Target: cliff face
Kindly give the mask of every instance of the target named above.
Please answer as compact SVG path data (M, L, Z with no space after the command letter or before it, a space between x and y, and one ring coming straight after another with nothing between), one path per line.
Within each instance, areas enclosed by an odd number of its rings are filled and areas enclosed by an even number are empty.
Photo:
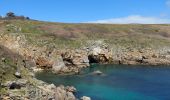
M0 44L6 47L21 56L24 57L24 62L26 67L30 69L35 70L38 68L45 69L51 69L53 72L58 74L69 73L74 72L72 73L77 73L83 68L88 67L90 63L104 63L125 64L144 64L159 65L166 64L164 65L169 65L170 64L169 57L170 55L169 50L170 50L168 46L165 46L161 48L154 48L156 49L150 48L119 48L111 47L110 44L100 40L96 41L91 41L91 43L85 46L78 49L67 48L67 49L60 48L56 48L55 46L50 47L46 45L42 46L38 46L33 44L28 43L28 40L24 37L26 36L22 35L13 33L11 34L1 34L0 37Z
M6 45L4 46L0 45L0 99L3 100L12 100L10 99L19 100L38 100L36 99L44 100L48 100L52 99L57 100L75 100L76 98L73 94L76 90L72 87L57 86L57 87L52 84L50 84L50 85L41 81L35 79L34 76L34 75L28 66L32 67L32 63L31 60L25 60L25 57L21 56L20 53L22 54L22 52L18 53L17 54L15 50L16 50L15 46L18 47L20 47L19 43L15 41L14 43L13 38L6 36L6 38L3 45ZM10 42L14 44L10 46ZM17 75L14 73L18 73ZM19 74L19 78L18 76ZM18 48L19 49L17 51L20 49Z
M51 93L55 93L52 95L58 95L55 97L62 97L57 99L58 100L62 98L72 98L68 100L74 100L75 98L72 92L68 91L65 87L50 87L55 89L50 91L42 90L46 87L49 87L48 85L43 86L39 81L35 82L31 82L33 81L32 77L29 72L32 71L36 71L41 69L46 70L53 70L51 71L57 74L79 73L80 69L88 67L92 63L100 63L105 64L109 63L118 64L138 64L161 65L170 65L170 38L169 40L170 32L170 25L113 25L81 24L71 24L53 23L33 21L23 20L0 20L0 45L1 69L1 76L8 76L8 75L4 75L4 71L8 71L7 69L3 69L4 66L10 66L11 73L9 75L10 76L9 80L18 80L9 84L15 83L15 87L20 81L17 77L13 75L16 71L21 70L21 75L28 75L29 83L25 85L26 90L32 87L36 87L37 90L32 90L35 91L39 90L44 92L46 98L50 98L47 95ZM2 77L2 81L6 82L7 80ZM67 95L70 97L64 97L61 95ZM3 86L8 87L8 84ZM39 84L40 87L35 86Z
M2 20L0 24L0 44L6 47L19 55L23 56L25 65L28 68L36 71L38 67L39 68L44 69L49 69L58 74L64 73L68 73L72 72L77 73L82 69L80 68L88 67L90 63L104 63L127 64L150 64L154 65L163 64L169 65L169 52L170 48L169 47L170 43L169 36L170 32L169 25L115 25L79 24L69 24L41 22L36 21L20 20Z

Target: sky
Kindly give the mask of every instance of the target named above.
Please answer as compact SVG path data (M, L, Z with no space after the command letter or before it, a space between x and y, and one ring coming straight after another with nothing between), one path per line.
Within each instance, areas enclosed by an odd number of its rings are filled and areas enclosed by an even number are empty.
M124 24L129 23L142 23L151 24L166 23L170 23L170 0L0 0L0 15L5 16L6 13L10 11L14 12L17 15L22 15L30 17L31 19L35 19L45 21L57 22L76 23L111 23L109 24L116 23Z

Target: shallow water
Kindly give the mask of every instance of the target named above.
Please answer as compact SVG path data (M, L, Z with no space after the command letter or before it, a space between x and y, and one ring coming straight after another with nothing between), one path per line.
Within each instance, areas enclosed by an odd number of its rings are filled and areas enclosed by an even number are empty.
M162 66L137 66L117 65L101 65L93 64L95 65L91 65L91 67L83 70L80 75L62 76L55 75L51 73L44 73L46 72L38 73L37 72L36 77L44 81L58 85L62 84L66 85L75 86L78 91L76 94L77 97L87 96L91 97L92 100L170 100L170 67ZM97 70L101 70L104 74L99 76L98 75L94 75L91 73Z

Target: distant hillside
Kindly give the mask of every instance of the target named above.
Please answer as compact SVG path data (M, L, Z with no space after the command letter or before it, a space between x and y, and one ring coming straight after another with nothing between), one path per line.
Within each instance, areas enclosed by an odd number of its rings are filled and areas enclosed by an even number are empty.
M87 40L91 41L92 40L101 40L106 42L113 46L132 47L141 47L139 48L147 47L151 47L168 46L170 43L170 25L147 25L135 24L123 25L117 24L119 25L113 24L115 25L99 24L74 24L60 23L44 22L40 21L24 20L16 20L12 19L14 20L1 20L0 23L0 32L5 33L14 33L20 35L25 35L25 36L29 42L38 45L42 45L50 43L50 44L54 44L59 47L78 47L83 45L87 43Z

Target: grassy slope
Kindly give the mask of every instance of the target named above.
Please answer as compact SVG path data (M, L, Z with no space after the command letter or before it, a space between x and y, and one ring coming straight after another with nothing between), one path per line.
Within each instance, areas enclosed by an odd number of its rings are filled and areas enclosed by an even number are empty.
M59 49L66 48L79 48L87 43L87 41L98 40L102 40L109 44L113 47L116 48L120 47L121 48L130 48L128 47L135 48L158 48L166 47L170 46L170 25L136 25L138 24L122 25L90 24L70 24L58 23L42 22L38 21L18 20L7 20L9 21L0 20L0 34L2 33L20 35L25 35L25 36L28 41L28 43L33 44L39 46L45 46L43 45L54 46ZM17 68L15 58L17 58L21 61L19 62L22 63L22 57L16 54L4 47L0 45L0 82L4 83L3 82L11 80L16 80L16 78L13 74L16 72ZM24 78L25 77L29 77L28 75L29 71L25 68L20 63L19 67ZM5 92L6 90L5 89L0 87L0 94ZM1 61L5 58L5 62Z
M1 20L0 23L0 34L2 33L20 35L25 35L25 36L28 41L28 43L33 44L38 46L42 46L46 45L50 47L55 47L61 49L68 47L66 48L79 48L82 46L86 45L87 41L98 40L102 40L109 44L114 48L119 48L117 47L124 48L158 48L166 47L170 46L170 25L133 25L135 24L127 25L122 25L90 24L75 24L53 23L36 21L20 20L11 20L5 21ZM14 53L6 48L2 46L0 46L0 60L5 57L6 58L6 62L5 63L1 61L0 62L0 72L1 82L7 81L10 80L14 80L16 79L13 75L17 69L17 67L15 64L14 58L23 58L18 55ZM24 70L23 68L22 73L26 77L28 72L25 68ZM0 89L0 93L5 91Z
M148 47L152 48L156 48L164 46L168 46L170 43L170 25L141 25L137 24L123 25L117 25L97 24L74 24L54 23L47 22L20 20L13 20L9 21L1 21L1 29L5 29L5 33L9 33L24 34L29 41L29 43L41 46L46 45L55 46L59 48L66 48L64 47L73 48L78 48L80 47L88 41L86 40L103 40L111 45L111 46L116 47L123 47L144 48Z
M7 81L13 81L17 79L14 75L15 72L19 69L23 78L27 78L31 76L28 76L29 71L25 68L24 67L22 63L22 59L24 58L19 55L13 52L7 48L3 46L0 45L0 83L3 83ZM4 87L3 89L0 85L0 94L4 93L6 91Z

